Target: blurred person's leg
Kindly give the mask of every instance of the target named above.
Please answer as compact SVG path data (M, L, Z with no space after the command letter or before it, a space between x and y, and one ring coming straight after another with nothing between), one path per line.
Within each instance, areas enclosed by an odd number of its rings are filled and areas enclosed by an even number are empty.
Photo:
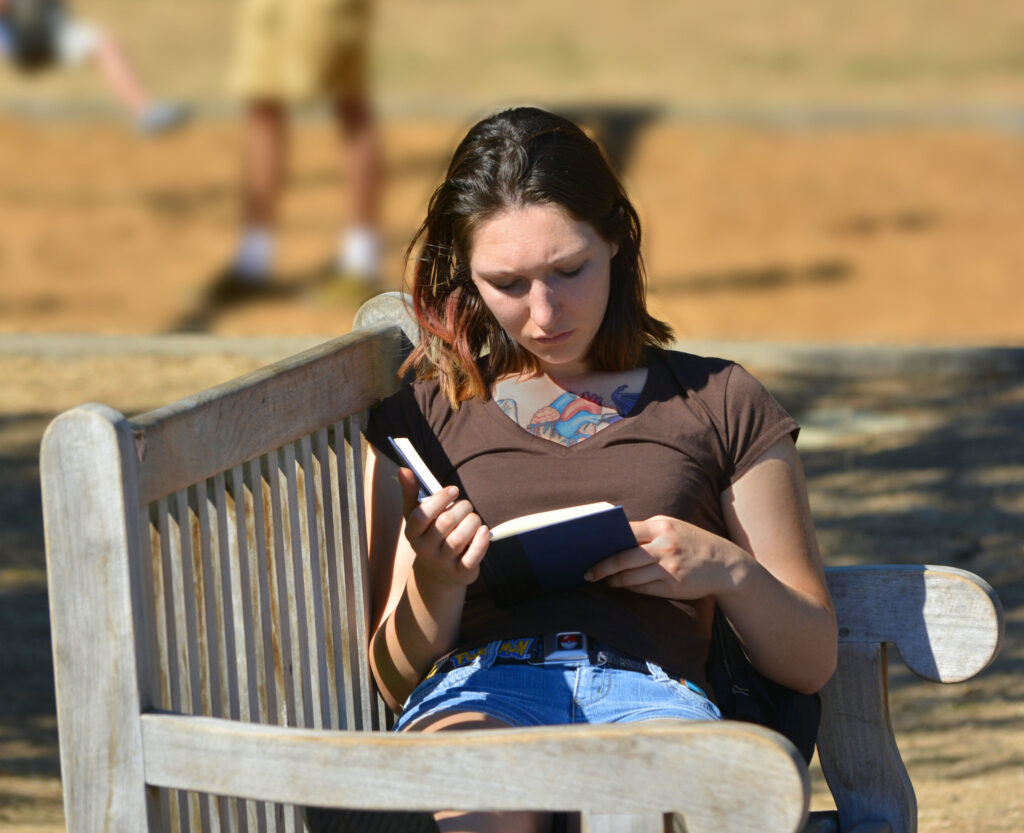
M187 109L180 104L155 100L143 83L136 69L115 37L94 24L67 18L61 26L58 35L58 51L62 65L78 65L91 58L95 61L98 70L117 101L127 110L139 130L147 135L165 132L181 125L188 117Z
M286 185L289 107L326 99L340 128L347 185L347 227L341 235L332 263L342 277L353 277L370 286L379 274L378 222L380 181L379 131L366 88L366 46L369 13L367 0L244 0L239 7L238 36L229 87L247 104L243 127L242 213L240 235L232 261L214 292L227 298L265 284L272 274L279 205Z
M242 102L239 186L239 224L233 255L213 289L214 297L228 299L268 285L274 272L276 227L280 200L285 186L289 141L289 107L292 102L284 81L285 52L282 23L288 10L287 0L243 0L238 5L234 51L228 79L229 90Z
M262 282L269 280L273 267L274 232L277 225L280 199L285 186L289 138L287 105L280 101L263 100L251 102L246 106L243 118L243 151L241 181L242 215L242 230L234 262L235 277L243 281Z
M348 228L339 241L336 265L343 276L349 276L367 282L377 282L380 272L379 214L382 173L380 135L376 118L369 97L362 91L340 97L334 104L335 115L341 129L346 149L346 164L349 210Z

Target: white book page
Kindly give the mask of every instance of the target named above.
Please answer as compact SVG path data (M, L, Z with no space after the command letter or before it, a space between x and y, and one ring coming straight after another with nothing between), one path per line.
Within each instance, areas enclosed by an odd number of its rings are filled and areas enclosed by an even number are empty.
M599 512L614 508L613 504L603 501L594 503L540 512L511 519L495 526L491 530L491 540L509 537L523 531L534 529L553 524L565 520L595 514Z
M416 476L425 495L434 494L442 490L442 486L424 462L409 439L405 437L391 437L393 446Z

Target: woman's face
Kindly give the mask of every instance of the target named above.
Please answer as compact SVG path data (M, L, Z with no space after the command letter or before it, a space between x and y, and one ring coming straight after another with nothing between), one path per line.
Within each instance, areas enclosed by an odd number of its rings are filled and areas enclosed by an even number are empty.
M619 248L603 239L589 223L575 220L556 205L529 205L508 209L481 224L473 236L470 263L471 276L483 300L501 326L523 348L536 356L543 371L554 376L571 376L588 370L587 354L603 319L610 290L610 262Z

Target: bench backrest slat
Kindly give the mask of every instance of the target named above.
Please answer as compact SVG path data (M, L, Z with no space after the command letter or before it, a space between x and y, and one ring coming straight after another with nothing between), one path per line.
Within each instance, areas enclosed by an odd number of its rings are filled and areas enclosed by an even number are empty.
M365 578L366 530L360 489L362 473L361 419L348 417L334 424L156 500L147 507L149 592L152 602L152 637L159 659L154 663L153 700L155 707L178 713L210 715L244 721L315 728L379 729L387 725L385 711L366 670L369 612ZM206 831L220 827L268 831L302 828L290 808L282 814L270 805L178 793L165 800L172 829Z
M395 374L404 348L396 327L382 326L349 334L224 384L131 419L135 430L140 501L145 503L267 453L368 408L395 389Z
M62 417L50 445L100 446L117 463L102 473L114 489L103 494L139 525L124 522L109 546L89 546L88 553L109 551L114 576L117 562L130 564L130 581L122 589L132 600L125 614L135 635L138 705L103 707L117 713L152 709L306 728L383 729L389 717L368 673L369 594L366 584L366 528L362 495L363 435L368 408L397 387L397 370L404 347L400 328L381 326L342 338L235 381L128 421L109 409L90 406ZM184 831L302 831L302 820L297 808L168 790L152 790L146 813L153 828ZM74 560L74 529L58 533L54 524L53 558ZM73 436L80 425L98 430L103 442ZM73 710L71 687L58 695L65 712ZM47 458L77 459L61 447ZM105 535L119 523L105 521L96 533ZM74 482L90 485L90 472L82 470ZM67 471L52 478L67 481Z

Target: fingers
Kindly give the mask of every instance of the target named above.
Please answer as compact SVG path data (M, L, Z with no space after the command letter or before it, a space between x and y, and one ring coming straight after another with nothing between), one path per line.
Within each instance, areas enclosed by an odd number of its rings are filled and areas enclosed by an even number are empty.
M399 476L406 508L406 536L419 556L428 559L445 571L476 568L483 557L489 545L489 532L467 499L458 500L458 487L449 486L421 501L418 500L419 484L409 469L400 469Z
M464 559L466 549L472 544L483 525L481 519L473 511L468 501L461 501L442 514L435 525L431 537L435 539L442 556L447 559Z
M402 485L407 530L414 536L422 535L427 529L457 498L459 493L457 487L449 486L421 501L418 500L419 488L418 483L409 469L399 469L399 478ZM466 505L469 501L460 501Z
M639 545L649 544L660 536L670 533L675 520L666 516L653 516L644 520L630 522L630 526Z
M490 538L490 530L482 524L476 531L461 559L462 567L467 570L473 570L477 569L485 556L489 546Z
M629 549L603 560L589 570L586 575L587 581L603 581L609 587L622 589L641 594L669 598L673 598L675 594L672 585L671 577L661 564L642 548Z
M659 563L651 563L642 566L616 573L605 580L607 586L626 590L647 595L667 597L674 597L676 594L671 577Z
M654 560L648 552L641 547L635 547L617 553L598 562L589 569L585 575L586 580L593 582L604 580L610 577L628 570L654 563Z
M419 504L418 498L420 486L417 479L412 471L405 467L398 468L398 480L402 491L403 503L403 515L407 517L414 508Z

